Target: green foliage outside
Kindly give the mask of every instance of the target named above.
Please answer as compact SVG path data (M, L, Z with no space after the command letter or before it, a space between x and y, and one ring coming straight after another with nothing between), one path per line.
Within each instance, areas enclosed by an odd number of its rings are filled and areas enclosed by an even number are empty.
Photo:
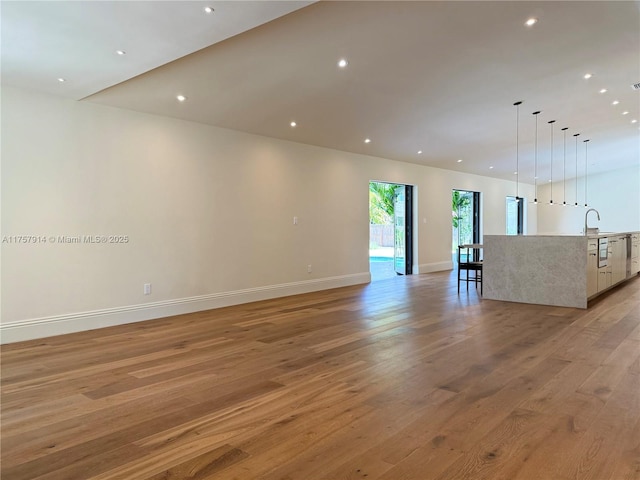
M454 228L459 228L459 224L467 207L470 205L470 199L467 192L461 192L457 190L454 190L452 196L452 219Z
M473 192L454 190L452 194L452 217L453 233L452 252L456 251L458 245L472 243L472 229L473 231L471 206Z
M389 225L394 223L394 201L395 193L399 185L393 184L370 182L369 195L370 221L372 224Z

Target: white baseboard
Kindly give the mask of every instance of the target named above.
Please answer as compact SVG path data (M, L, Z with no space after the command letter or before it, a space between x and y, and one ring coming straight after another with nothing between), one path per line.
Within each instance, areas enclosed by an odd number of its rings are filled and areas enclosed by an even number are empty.
M90 330L182 314L195 312L269 299L359 284L369 283L371 279L370 272L354 274L239 290L144 304L62 315L9 322L0 324L0 343L4 344Z
M418 271L414 273L432 273L442 271L453 270L453 261L443 261L445 262L440 262L424 264L417 265Z

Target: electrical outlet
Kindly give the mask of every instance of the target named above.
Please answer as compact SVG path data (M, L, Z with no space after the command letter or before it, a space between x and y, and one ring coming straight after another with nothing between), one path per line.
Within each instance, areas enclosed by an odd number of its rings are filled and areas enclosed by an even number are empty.
M312 271L312 266L310 263L307 267L308 274L309 273L313 272Z
M144 295L150 295L151 293L151 283L145 283L143 289L143 291Z
M293 218L293 225L297 225L298 223L298 218L299 217L295 216Z

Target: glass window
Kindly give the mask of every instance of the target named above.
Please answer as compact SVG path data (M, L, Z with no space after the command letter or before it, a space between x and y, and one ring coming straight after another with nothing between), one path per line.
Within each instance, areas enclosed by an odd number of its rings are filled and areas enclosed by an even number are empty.
M506 198L506 235L520 235L524 233L524 208L525 198L520 198L516 199L516 197L508 196Z

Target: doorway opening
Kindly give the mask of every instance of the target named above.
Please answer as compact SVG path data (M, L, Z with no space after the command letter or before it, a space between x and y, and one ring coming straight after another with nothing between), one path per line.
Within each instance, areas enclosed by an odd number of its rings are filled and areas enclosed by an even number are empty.
M399 275L407 275L412 273L413 257L413 186L381 182L369 182L369 204L370 226L369 256L371 279L373 281L395 277Z
M506 196L506 235L522 235L524 232L524 209L525 199L521 197Z
M480 227L481 223L480 212L480 192L453 189L452 194L452 262L457 263L457 250L459 245L476 244L480 243Z

